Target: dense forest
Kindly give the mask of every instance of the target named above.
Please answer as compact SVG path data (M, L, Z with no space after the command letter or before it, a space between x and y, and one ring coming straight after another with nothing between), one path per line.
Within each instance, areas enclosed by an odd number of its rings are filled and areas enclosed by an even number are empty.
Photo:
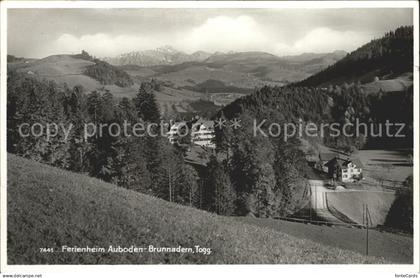
M268 197L273 200L280 197L281 191L271 192L276 176L265 177L273 171L264 165L265 155L271 153L270 149L261 149L264 153L255 152L249 153L239 149L234 152L234 158L229 163L237 163L232 172L228 171L226 162L212 155L208 167L194 167L185 163L183 159L184 150L174 145L170 145L167 139L160 135L153 137L126 136L123 132L116 136L116 130L109 128L114 122L122 126L124 121L131 123L158 123L160 118L159 110L152 90L153 84L143 83L135 99L116 99L110 93L84 92L81 86L61 88L51 81L42 81L14 72L9 72L8 79L7 126L8 137L7 148L8 152L68 170L93 176L126 188L182 204L189 205L226 215L253 213L262 216L280 215L285 213L278 203L263 201ZM236 182L230 182L236 173L245 172L250 165L241 164L245 155L249 157L249 164L254 158L264 164L255 166L255 175L248 175L247 184L242 187ZM86 123L93 123L97 129L95 136L85 137L85 127ZM45 132L48 123L52 133L63 127L71 131L67 135L63 132L58 132L58 136L48 137ZM19 127L25 123L29 124L22 129L24 134L28 133L33 125L36 136L20 136ZM253 142L247 142L248 148L253 149ZM264 142L255 142L263 146ZM59 126L51 126L54 122ZM280 174L277 179L284 176Z
M118 136L111 136L117 132L108 126L113 123L119 123L122 127L124 121L133 124L138 122L143 123L154 122L160 117L158 107L153 95L146 92L144 86L140 90L137 96L132 100L126 98L116 99L109 93L92 92L88 93L83 92L83 88L79 86L61 89L52 81L41 81L9 71L8 82L7 127L8 137L7 148L8 152L58 167L76 172L84 173L124 187L161 198L178 202L184 204L196 204L197 182L194 169L183 163L182 154L163 137L142 137L125 135L122 131ZM45 133L46 125L56 123L61 127L73 126L66 140L62 131L58 136L48 138ZM36 126L35 133L41 135L23 137L18 134L19 127L23 122L31 125L39 122L44 127ZM97 134L85 139L84 125L92 122L97 128ZM29 126L23 129L26 135L29 130Z
M324 136L317 138L319 143L348 152L367 147L375 148L392 147L412 147L413 129L413 90L412 86L403 91L384 93L380 91L375 94L365 94L360 84L344 84L340 86L331 87L327 90L318 88L289 86L285 87L265 87L253 94L237 100L226 106L222 111L223 115L230 119L244 115L251 115L260 121L267 119L262 128L266 128L272 123L278 123L283 126L288 123L313 123L319 126L324 123L336 123L341 131L346 124L354 125L346 130L348 134L353 132L354 136L344 136L344 133L333 137L329 132L325 132ZM405 138L398 138L386 136L374 136L381 125L384 126L387 121L391 123L403 123L405 126L401 133ZM369 131L364 134L364 129L360 128L360 134L356 134L357 123L368 124ZM396 126L391 132L396 133Z
M296 84L299 86L326 86L331 84L335 85L347 82L359 81L364 83L373 81L375 77L390 76L397 76L405 72L412 72L413 64L413 26L404 26L388 33L384 37L373 40L347 55L346 57L322 71Z

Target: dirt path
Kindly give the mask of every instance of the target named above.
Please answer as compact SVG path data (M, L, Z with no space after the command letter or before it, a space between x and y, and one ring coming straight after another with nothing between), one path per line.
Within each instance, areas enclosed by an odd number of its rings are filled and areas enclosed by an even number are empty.
M334 192L334 190L330 190L324 187L325 181L321 180L315 180L311 179L310 181L309 179L311 194L311 209L315 212L317 216L329 222L336 223L345 223L334 216L328 209L326 198L326 192Z

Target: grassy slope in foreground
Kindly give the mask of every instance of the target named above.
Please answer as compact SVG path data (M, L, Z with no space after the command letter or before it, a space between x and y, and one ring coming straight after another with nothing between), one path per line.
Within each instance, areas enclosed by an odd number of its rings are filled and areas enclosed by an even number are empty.
M195 209L178 205L120 188L96 179L51 167L11 155L8 155L8 264L101 264L188 263L386 263L383 259L363 256L353 252L325 246L306 240L298 239L279 232L233 221L226 217L218 216ZM110 245L128 247L132 245L142 247L150 244L159 247L191 247L198 245L212 249L212 255L167 253L139 253L135 254L107 253L57 253L62 245L73 246L107 247ZM38 252L40 247L54 247L56 251L52 254Z

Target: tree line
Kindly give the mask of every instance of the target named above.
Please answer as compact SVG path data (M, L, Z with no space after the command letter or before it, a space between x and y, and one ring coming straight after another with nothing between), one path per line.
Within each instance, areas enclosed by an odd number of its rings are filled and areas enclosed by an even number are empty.
M375 39L352 52L338 62L300 82L297 83L298 86L324 86L330 84L337 85L346 82L355 81L359 80L363 83L372 82L375 76L386 76L384 75L396 76L405 72L411 72L413 68L413 26L402 26L393 31L387 33L381 38Z

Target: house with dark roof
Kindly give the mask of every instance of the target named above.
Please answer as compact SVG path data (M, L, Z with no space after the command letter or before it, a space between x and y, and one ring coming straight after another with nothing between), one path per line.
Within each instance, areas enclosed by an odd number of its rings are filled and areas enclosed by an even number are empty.
M337 157L339 157L339 154L330 152L325 152L327 153L319 153L319 162L317 166L318 170L319 170L326 173L330 172L326 164L332 160Z
M324 167L327 167L329 176L335 180L338 180L344 182L354 182L359 180L363 178L363 166L359 159L350 159L349 157L345 158L337 156L326 163Z

